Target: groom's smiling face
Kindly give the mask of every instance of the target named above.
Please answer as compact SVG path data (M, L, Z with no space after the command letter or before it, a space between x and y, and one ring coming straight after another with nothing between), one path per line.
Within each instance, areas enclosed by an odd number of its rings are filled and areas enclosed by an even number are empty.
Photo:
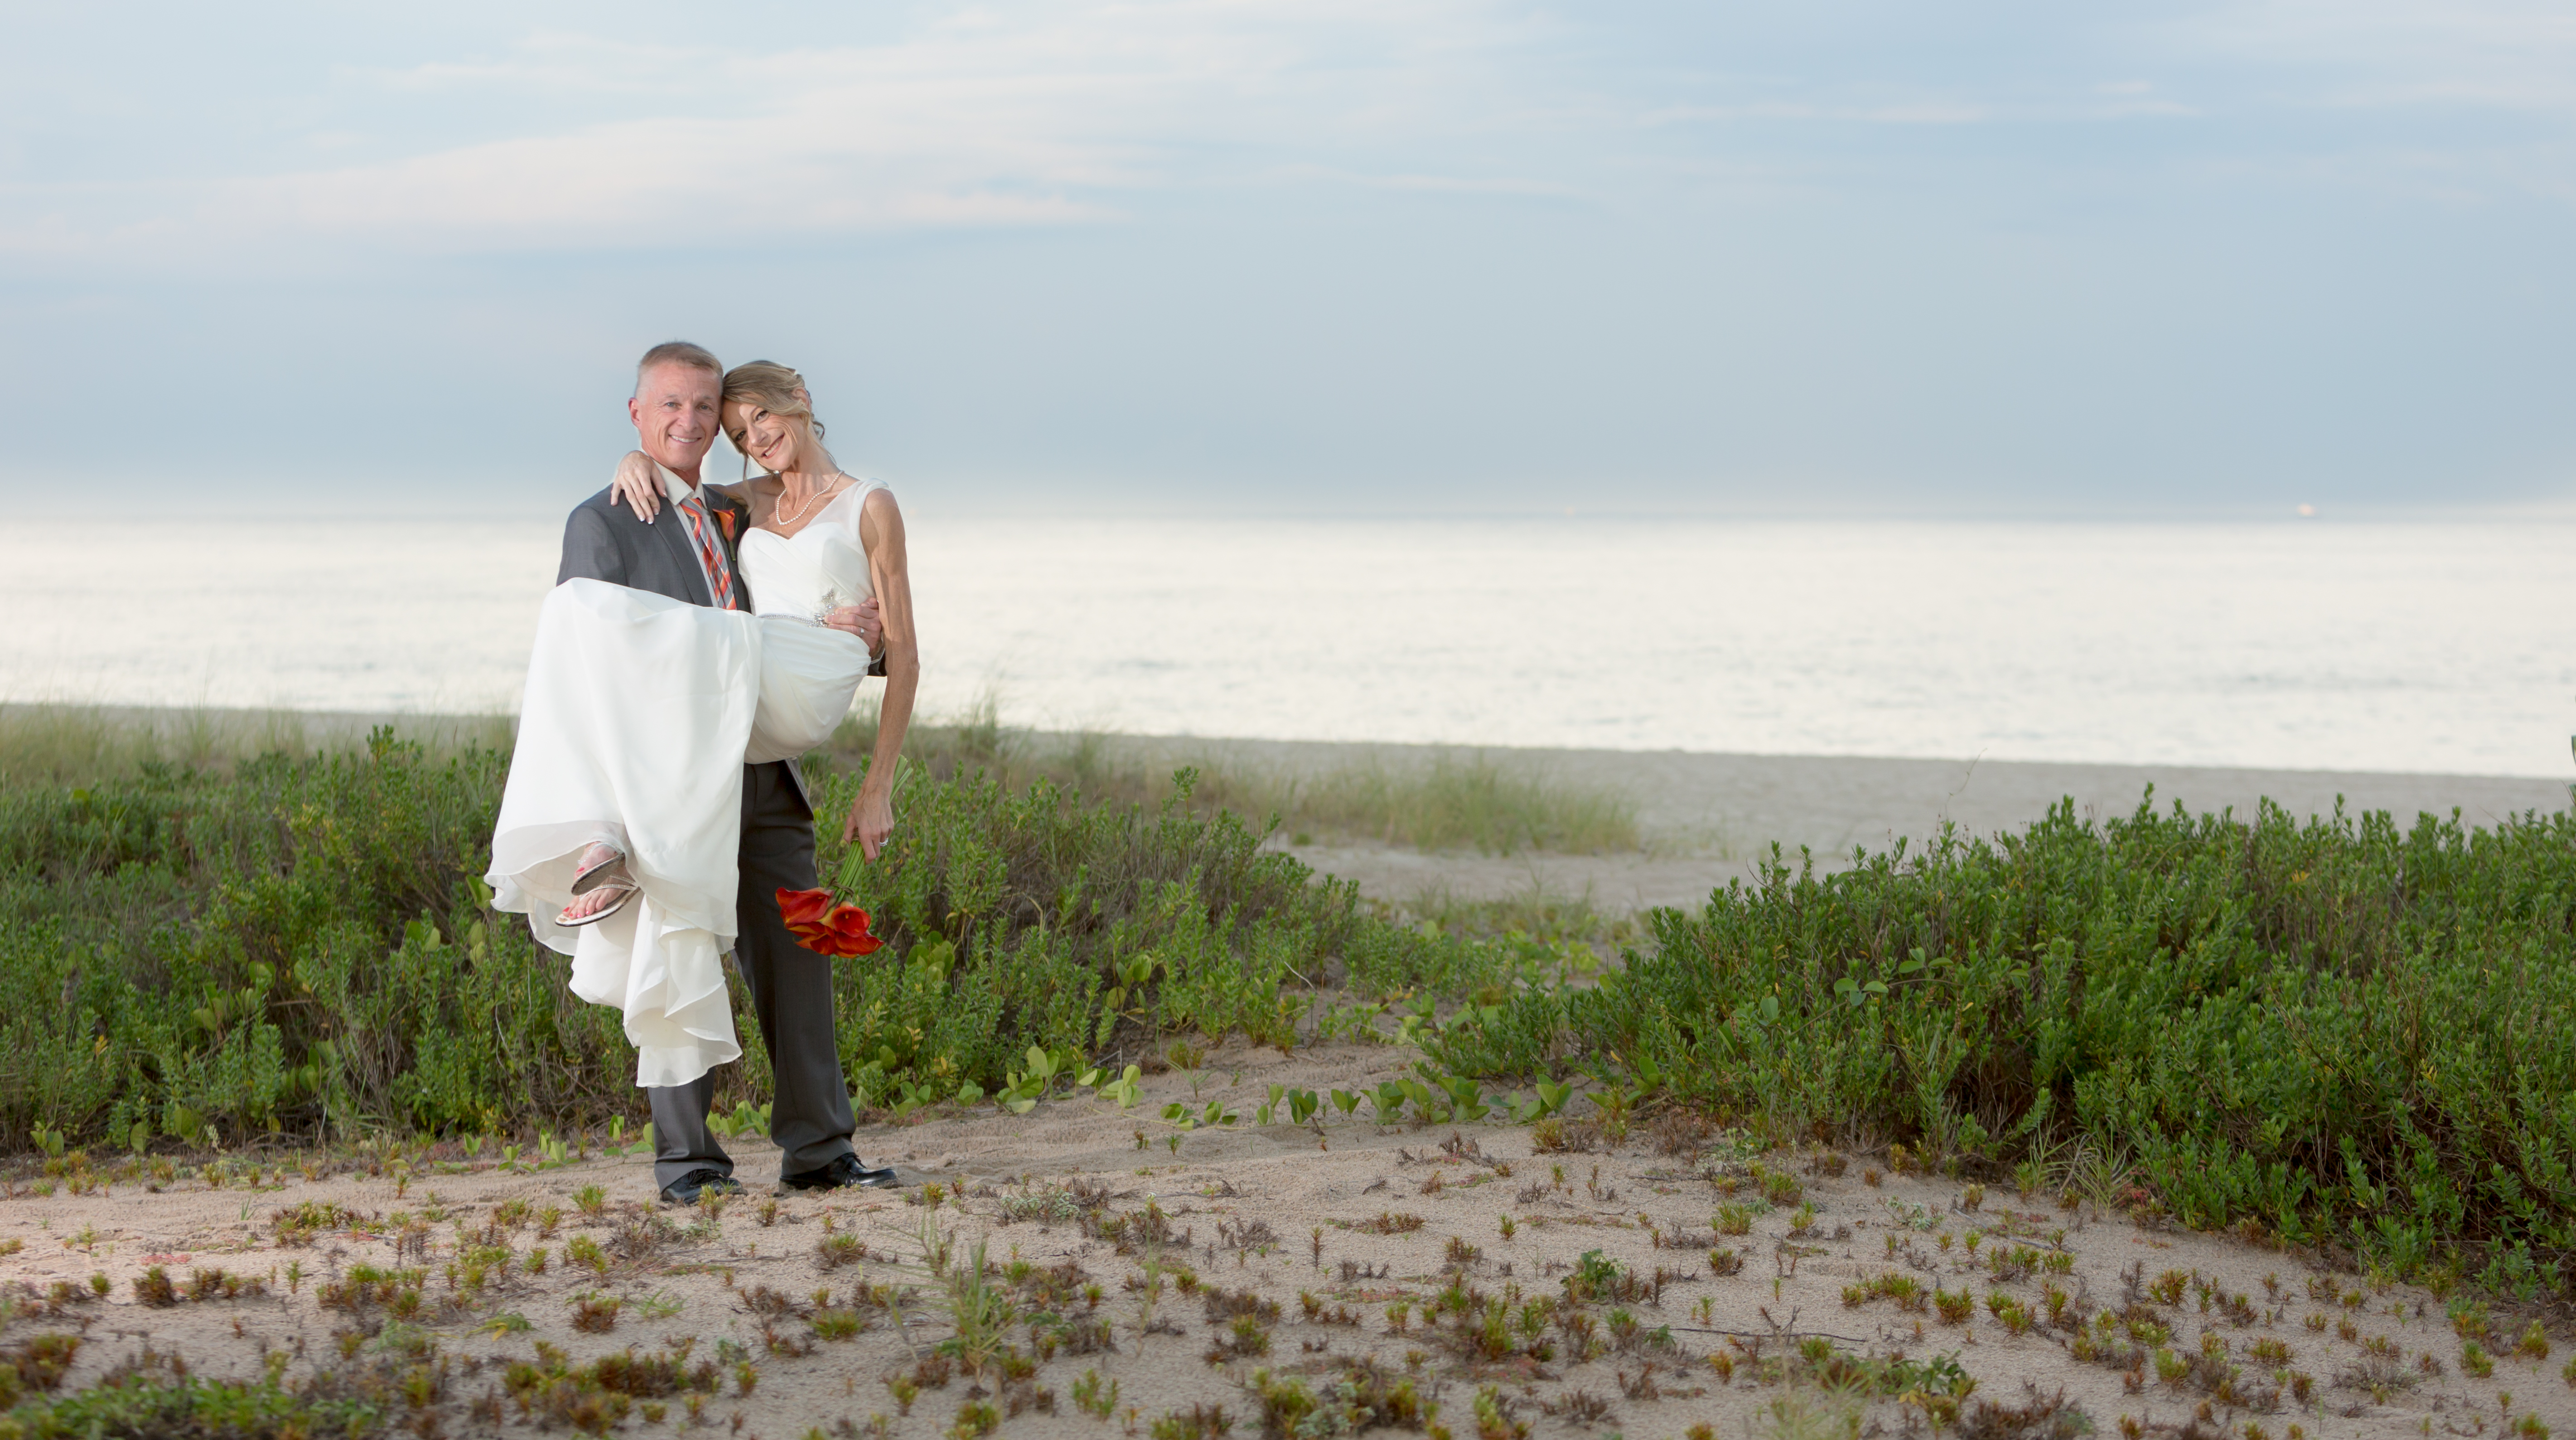
M630 402L630 416L638 433L641 448L656 461L693 483L699 479L699 468L718 431L722 382L718 374L686 364L666 363L646 369Z

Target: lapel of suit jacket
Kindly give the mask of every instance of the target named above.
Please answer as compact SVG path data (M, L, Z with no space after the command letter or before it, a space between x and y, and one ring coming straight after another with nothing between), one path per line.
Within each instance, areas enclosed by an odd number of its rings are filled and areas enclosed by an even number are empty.
M687 518L680 514L676 505L669 505L666 518L672 522L668 527L657 525L650 527L660 534L684 577L695 582L691 592L693 603L712 606L714 601L705 576L704 567L695 549Z

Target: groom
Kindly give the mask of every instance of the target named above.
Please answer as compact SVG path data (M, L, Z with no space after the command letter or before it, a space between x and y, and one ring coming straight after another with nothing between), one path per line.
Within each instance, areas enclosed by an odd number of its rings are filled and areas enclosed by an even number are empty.
M776 892L817 888L812 811L794 761L746 765L743 793L735 961L748 989L776 1082L769 1133L782 1150L782 1182L797 1189L896 1185L894 1170L867 1168L849 1144L855 1124L837 1052L830 959L800 946L782 923ZM695 604L750 610L751 598L736 568L735 548L751 520L742 507L700 487L700 467L720 427L721 366L704 347L676 341L654 346L642 358L629 411L642 450L660 465L673 524L650 524L603 491L574 508L567 522L558 582L590 577ZM665 1202L692 1204L705 1192L738 1193L730 1160L706 1124L715 1079L711 1073L686 1086L649 1088L657 1153L655 1177ZM871 599L850 629L875 652L879 628Z

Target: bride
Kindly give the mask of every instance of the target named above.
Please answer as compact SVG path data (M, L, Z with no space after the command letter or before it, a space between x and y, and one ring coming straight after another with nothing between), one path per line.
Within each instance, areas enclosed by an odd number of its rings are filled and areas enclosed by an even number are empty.
M746 463L742 483L696 490L642 451L624 457L608 496L646 523L667 525L678 552L693 554L712 594L738 566L751 608L692 603L644 588L589 578L569 578L550 593L540 617L513 763L496 829L491 874L495 908L526 913L540 942L573 957L571 988L584 999L621 1008L643 1087L685 1086L741 1054L719 956L734 947L745 764L793 760L831 737L871 664L857 619L870 606L883 619L885 692L873 760L842 830L872 860L893 828L891 789L919 678L900 511L884 484L843 474L825 447L803 379L786 366L754 361L724 374L716 418Z

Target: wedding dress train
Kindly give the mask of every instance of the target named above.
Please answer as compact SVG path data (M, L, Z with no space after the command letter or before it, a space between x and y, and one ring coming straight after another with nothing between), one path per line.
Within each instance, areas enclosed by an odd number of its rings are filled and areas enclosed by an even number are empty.
M572 958L570 989L583 999L620 1009L638 1056L637 1084L651 1087L683 1085L741 1054L721 960L736 938L737 866L744 764L795 758L827 740L846 713L869 660L857 638L816 623L823 610L858 603L872 592L858 526L867 481L834 498L793 538L754 528L744 535L738 562L755 603L751 613L695 605L604 581L574 578L550 591L541 612L488 878L499 910L526 913L538 941ZM583 851L595 841L623 852L641 893L606 921L570 929L557 925Z

